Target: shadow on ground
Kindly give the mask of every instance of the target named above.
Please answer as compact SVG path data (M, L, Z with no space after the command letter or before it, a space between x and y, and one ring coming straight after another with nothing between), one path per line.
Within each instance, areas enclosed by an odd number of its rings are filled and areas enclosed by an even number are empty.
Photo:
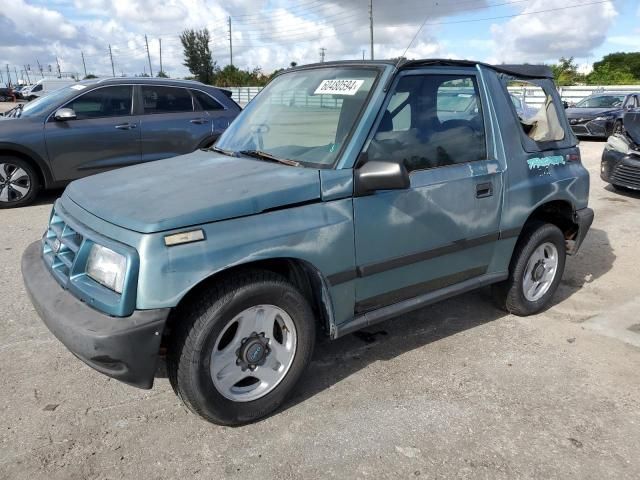
M509 314L493 306L491 299L490 288L486 287L386 321L362 331L331 341L322 339L316 346L312 363L292 396L279 411L288 409L331 387L375 362L389 360L442 339L502 318ZM616 257L610 245L607 233L598 229L591 229L578 255L568 258L562 282L552 304L556 304L569 298L581 289L584 284L595 281L611 269ZM166 365L161 361L156 377L166 377Z

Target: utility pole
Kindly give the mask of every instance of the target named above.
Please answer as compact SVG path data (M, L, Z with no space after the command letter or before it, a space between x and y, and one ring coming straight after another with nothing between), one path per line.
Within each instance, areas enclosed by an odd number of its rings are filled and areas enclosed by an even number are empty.
M153 77L153 73L151 64L149 48L148 43L147 36L145 33L145 40L147 53L149 66L150 72L150 76Z
M0 83L4 83L4 79L0 70Z
M109 52L112 69L112 76L115 77L115 70L113 60L111 45L109 43Z
M82 60L83 66L85 79L87 77L87 73L85 59L83 52L82 50L81 53Z
M16 81L16 84L18 84L18 80L19 80L17 69L14 64L14 69Z
M365 58L365 51L363 48L362 53L362 59L364 62Z
M31 83L29 75L30 65L25 65L25 72L27 76L27 81L30 86Z
M229 38L230 58L230 65L233 66L233 57L232 38L232 33L231 16L229 16L228 19Z
M324 63L325 58L326 48L322 47L321 49L320 47L320 57L321 63Z
M162 45L161 38L159 38L159 52L160 68L160 72L163 73L164 73L163 69L162 60Z
M369 0L369 8L370 30L370 54L371 60L374 60L374 40L373 19L373 0Z
M6 85L10 86L12 84L10 74L9 68L9 64L6 64L6 69L8 80L8 84Z
M57 66L58 78L61 78L61 70L58 58L56 55L56 62Z
M43 69L40 63L39 62L38 58L37 60L38 68L41 74L42 79L44 79L43 70Z

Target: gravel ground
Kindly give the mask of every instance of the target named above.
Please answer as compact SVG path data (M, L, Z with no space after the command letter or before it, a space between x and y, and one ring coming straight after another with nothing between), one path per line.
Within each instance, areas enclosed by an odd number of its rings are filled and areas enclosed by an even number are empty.
M526 478L635 479L640 478L640 310L640 260L636 243L640 235L640 196L616 193L597 176L603 142L582 142L583 160L593 176L591 202L597 218L579 255L570 259L554 306L543 314L522 319L493 308L484 289L375 326L367 335L354 335L319 345L309 371L294 397L280 412L254 425L232 429L206 423L184 409L165 378L158 379L152 391L137 390L101 375L74 358L47 330L29 303L22 285L19 262L23 249L42 234L56 192L43 196L37 206L0 212L0 352L0 478L14 479L221 478L477 478L500 479Z

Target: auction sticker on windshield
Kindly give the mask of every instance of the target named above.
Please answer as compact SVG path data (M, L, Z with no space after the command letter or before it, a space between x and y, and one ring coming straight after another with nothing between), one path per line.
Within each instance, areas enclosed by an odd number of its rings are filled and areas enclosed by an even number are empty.
M354 95L360 88L363 84L365 80L349 79L332 79L330 80L323 80L314 92L315 95L322 94L347 95Z

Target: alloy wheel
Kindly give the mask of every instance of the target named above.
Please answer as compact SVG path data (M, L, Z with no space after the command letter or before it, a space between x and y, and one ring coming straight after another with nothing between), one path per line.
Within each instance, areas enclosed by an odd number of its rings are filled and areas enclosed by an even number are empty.
M268 394L285 378L293 362L296 350L297 334L293 319L282 309L273 305L257 305L244 310L228 322L217 337L211 356L210 370L213 383L219 393L228 399L237 402L246 402L258 399Z
M558 267L558 249L552 242L547 242L538 246L534 251L528 261L525 270L523 280L523 291L525 298L529 301L534 302L540 300L549 290L555 278Z
M14 164L8 163L0 163L0 202L5 203L10 203L17 202L24 198L31 190L32 182L28 173L22 168Z

